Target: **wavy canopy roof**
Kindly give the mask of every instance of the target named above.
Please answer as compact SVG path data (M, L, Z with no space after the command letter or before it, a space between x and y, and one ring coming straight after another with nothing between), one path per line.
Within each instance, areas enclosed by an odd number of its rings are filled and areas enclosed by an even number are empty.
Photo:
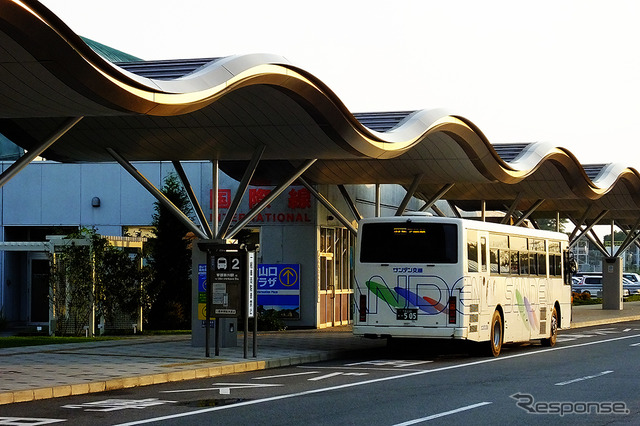
M258 175L265 180L274 179L308 159L319 159L305 174L306 179L317 184L355 184L394 183L409 187L419 175L416 195L427 200L448 184L454 184L444 197L461 207L479 210L480 200L487 200L487 206L502 209L517 200L515 208L524 211L543 199L535 214L550 217L557 213L592 220L608 209L606 217L627 225L636 224L640 205L640 176L636 170L616 164L582 166L570 151L540 143L492 145L469 119L439 111L423 111L368 114L351 114L336 95L317 78L279 56L262 54L182 61L144 61L116 64L103 59L46 8L34 0L0 0L0 132L28 151L36 147L71 117L85 117L46 151L46 158L72 162L114 161L107 148L115 150L128 160L221 160L221 167L233 175L257 150L266 147Z

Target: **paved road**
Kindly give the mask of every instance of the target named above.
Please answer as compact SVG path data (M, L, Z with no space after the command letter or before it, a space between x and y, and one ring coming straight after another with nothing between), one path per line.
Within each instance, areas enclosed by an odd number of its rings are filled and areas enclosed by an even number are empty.
M427 423L433 421L461 424L521 423L526 424L640 424L640 387L635 373L640 355L640 321L562 331L557 347L549 349L533 344L507 346L499 358L474 358L466 354L465 348L455 344L439 347L416 345L391 352L384 348L374 348L369 354L353 358L237 374L220 377L120 390L110 392L0 406L0 424L26 424L18 418L31 418L31 424L64 421L79 424L216 424L234 425L259 424L299 425L374 424L390 425Z

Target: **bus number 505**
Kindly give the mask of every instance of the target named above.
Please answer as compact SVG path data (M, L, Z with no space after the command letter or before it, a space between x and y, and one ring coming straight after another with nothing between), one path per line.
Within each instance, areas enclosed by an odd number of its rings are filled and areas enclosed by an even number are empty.
M413 321L417 320L417 309L398 309L397 312L397 318L398 320Z

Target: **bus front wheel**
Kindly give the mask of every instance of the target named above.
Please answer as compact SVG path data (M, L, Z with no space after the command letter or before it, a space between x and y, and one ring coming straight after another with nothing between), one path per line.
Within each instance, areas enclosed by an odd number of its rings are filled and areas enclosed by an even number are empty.
M502 318L499 312L496 310L493 315L490 325L490 336L488 356L489 355L496 357L500 354L503 341L503 335Z
M550 338L545 338L541 340L542 345L547 347L551 347L555 346L557 340L558 326L558 315L556 310L554 306L551 316L550 331Z

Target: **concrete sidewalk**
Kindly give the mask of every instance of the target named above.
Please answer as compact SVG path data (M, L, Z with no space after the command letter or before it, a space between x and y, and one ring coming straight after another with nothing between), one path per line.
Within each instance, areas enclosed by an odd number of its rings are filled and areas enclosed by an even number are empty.
M219 356L206 357L204 348L191 347L190 336L144 336L105 341L77 344L66 344L0 349L0 404L82 394L176 381L219 376L233 373L279 367L339 358L351 352L383 347L387 341L358 338L352 335L350 326L331 329L258 333L258 355L253 359L250 337L248 359L244 358L243 340L240 335L237 348L221 348ZM601 305L577 306L573 308L572 328L609 324L623 321L640 320L640 302L626 302L623 311L602 310Z

